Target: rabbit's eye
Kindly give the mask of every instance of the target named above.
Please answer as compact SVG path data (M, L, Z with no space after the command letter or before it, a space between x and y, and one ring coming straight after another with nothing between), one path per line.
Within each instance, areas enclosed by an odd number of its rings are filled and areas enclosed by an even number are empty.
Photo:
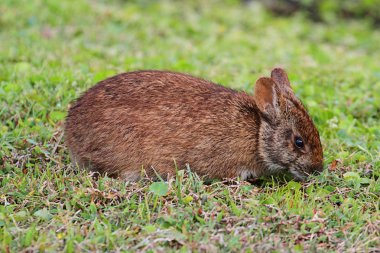
M295 137L295 145L299 148L303 148L304 147L304 143L301 137Z

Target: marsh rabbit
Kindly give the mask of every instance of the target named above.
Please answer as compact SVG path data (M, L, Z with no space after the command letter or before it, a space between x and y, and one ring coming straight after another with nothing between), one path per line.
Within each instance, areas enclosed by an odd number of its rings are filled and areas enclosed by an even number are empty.
M262 176L290 172L297 180L303 180L311 173L323 171L323 153L319 134L311 118L300 101L295 95L284 70L277 68L271 72L271 77L262 77L256 81L253 96L189 75L175 72L150 70L125 73L117 75L100 82L83 94L70 108L65 124L65 138L73 163L83 168L131 181L140 180L143 168L148 176L156 177L157 174L164 178L175 174L175 169L182 169L188 164L192 171L207 178L228 178L239 177L244 180Z

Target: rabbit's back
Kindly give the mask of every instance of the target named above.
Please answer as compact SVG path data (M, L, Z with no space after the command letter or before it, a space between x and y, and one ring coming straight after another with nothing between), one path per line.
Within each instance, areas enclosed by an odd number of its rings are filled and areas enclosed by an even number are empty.
M89 90L70 108L65 127L65 137L74 161L85 167L130 179L137 179L143 167L149 175L154 175L154 169L161 175L172 174L175 169L174 160L181 169L187 162L198 174L221 178L236 176L236 170L245 167L253 158L258 122L256 105L252 98L245 94L212 83L208 81L183 74L163 71L138 71L118 75L101 82Z

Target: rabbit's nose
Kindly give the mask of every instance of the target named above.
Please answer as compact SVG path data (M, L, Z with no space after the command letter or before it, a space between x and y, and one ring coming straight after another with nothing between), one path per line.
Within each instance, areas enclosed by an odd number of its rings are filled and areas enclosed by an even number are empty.
M323 168L323 163L317 163L319 164L314 164L313 167L314 172L321 173L323 171L324 167Z

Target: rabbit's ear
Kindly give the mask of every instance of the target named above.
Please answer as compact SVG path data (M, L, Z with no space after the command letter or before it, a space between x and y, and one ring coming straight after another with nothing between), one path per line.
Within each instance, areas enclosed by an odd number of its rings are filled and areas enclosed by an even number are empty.
M290 85L290 84L287 73L283 69L279 68L274 68L271 73L271 77L273 80L277 85L281 93L294 93Z
M276 85L274 81L270 78L266 77L262 77L256 81L254 92L254 98L259 110L272 118L276 116L276 113L278 105L276 89Z

